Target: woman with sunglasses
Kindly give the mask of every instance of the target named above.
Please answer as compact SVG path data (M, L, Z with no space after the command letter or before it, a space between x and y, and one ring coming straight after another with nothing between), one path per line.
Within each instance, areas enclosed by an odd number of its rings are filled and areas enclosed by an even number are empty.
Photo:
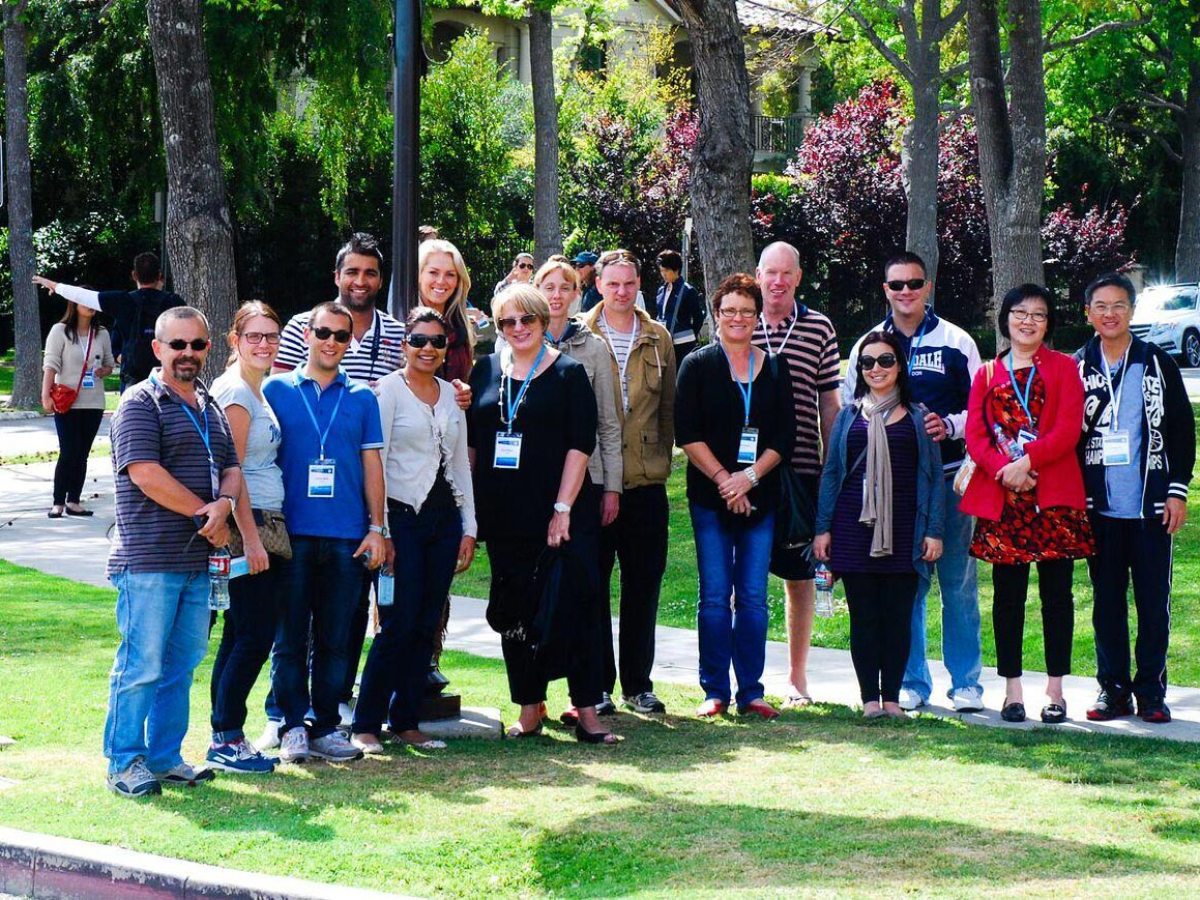
M278 353L283 323L271 307L258 301L245 303L237 310L227 339L231 352L227 370L213 382L211 393L225 413L242 468L245 489L233 516L250 573L229 581L230 607L225 613L221 640L214 662L210 689L212 742L206 758L210 766L234 773L263 774L273 771L274 761L261 753L245 739L246 701L270 653L279 617L284 553L290 556L282 510L284 497L283 476L276 459L281 440L280 423L261 389ZM273 553L267 551L260 529L271 532Z
M1074 561L1094 553L1094 541L1086 514L1086 495L1076 447L1082 431L1084 391L1075 359L1043 345L1055 328L1053 296L1042 286L1026 284L1010 290L1002 299L997 322L1001 336L1011 341L1011 347L976 372L969 397L966 427L967 451L977 467L962 498L961 510L978 518L970 554L993 565L993 614L998 674L1006 678L1006 697L1000 714L1005 721L1018 722L1026 720L1021 680L1023 632L1030 564L1037 564L1043 627L1048 701L1040 713L1043 723L1057 724L1068 718L1061 682L1070 671L1074 617L1072 589Z
M442 749L447 745L418 730L420 705L445 602L454 575L469 568L475 553L476 526L465 413L457 406L453 385L435 375L444 363L448 345L448 327L439 312L418 305L408 315L404 345L405 367L383 378L377 386L384 443L383 453L394 586L393 601L378 605L381 628L368 653L352 728L352 743L366 754L383 752L379 734L386 720L395 739L423 750Z
M471 287L471 279L461 253L453 243L439 238L421 242L418 249L418 289L420 304L440 314L446 323L448 344L443 363L436 375L447 381L468 381L474 360L475 329L468 316L467 297Z
M507 733L512 737L528 737L542 732L548 676L558 672L546 669L546 646L537 644L535 624L542 596L537 569L551 561L546 547L557 548L564 576L558 599L570 608L556 610L558 651L568 644L564 667L571 701L577 711L576 738L581 742L611 744L618 740L603 727L595 711L603 693L603 657L597 616L605 614L599 576L600 487L591 481L587 465L596 445L597 403L584 366L545 342L550 313L545 297L531 285L511 285L493 299L492 313L508 349L480 360L471 377L470 437L480 538L487 544L492 576L487 615L489 623L500 634L512 700L521 707L519 720Z
M688 458L687 494L695 541L699 582L698 623L700 683L706 698L696 713L703 718L723 715L731 701L730 664L737 678L738 713L772 719L780 714L765 700L762 682L768 621L767 584L779 490L777 467L790 454L793 430L793 403L788 369L750 343L764 302L753 276L738 273L723 280L711 298L713 318L718 323L717 340L689 354L680 368L675 405L676 441Z
M912 401L906 357L897 335L881 330L868 333L859 346L854 404L844 407L835 421L821 481L813 554L843 580L849 609L851 654L866 717L907 717L897 701L911 641L911 618L919 579L941 555L945 498L940 451L923 426L925 410Z

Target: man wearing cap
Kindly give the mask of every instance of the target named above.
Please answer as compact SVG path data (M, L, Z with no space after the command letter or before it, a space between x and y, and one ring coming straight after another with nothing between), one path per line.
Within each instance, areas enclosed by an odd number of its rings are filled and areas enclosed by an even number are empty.
M581 302L580 307L580 312L588 312L600 302L601 296L596 284L595 268L600 256L590 251L581 251L572 261L580 277Z

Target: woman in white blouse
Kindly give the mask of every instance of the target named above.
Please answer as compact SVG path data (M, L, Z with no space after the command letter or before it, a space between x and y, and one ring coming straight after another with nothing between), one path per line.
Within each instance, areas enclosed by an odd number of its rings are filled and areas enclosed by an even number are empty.
M455 402L454 386L434 375L445 362L449 328L440 314L431 308L418 306L410 312L406 325L405 368L382 379L376 386L382 421L388 513L394 571L394 597L391 605L379 604L381 630L373 642L363 674L352 730L352 741L365 753L381 753L380 735L385 718L395 739L422 749L442 749L445 745L418 730L418 713L436 635L453 576L469 567L475 552L476 528L465 415Z

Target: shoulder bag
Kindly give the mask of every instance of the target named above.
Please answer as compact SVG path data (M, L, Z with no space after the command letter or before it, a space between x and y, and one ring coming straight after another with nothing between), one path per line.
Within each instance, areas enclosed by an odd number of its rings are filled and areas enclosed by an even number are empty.
M953 480L953 489L958 496L963 496L967 489L968 485L976 470L976 463L967 453L964 457L963 462ZM994 372L994 360L990 360L985 364L986 378L985 388L990 386Z
M83 359L79 381L75 389L71 389L67 386L56 382L52 384L50 393L53 410L57 414L65 414L71 409L78 395L88 368L88 364L94 333L90 328L87 344L83 354Z

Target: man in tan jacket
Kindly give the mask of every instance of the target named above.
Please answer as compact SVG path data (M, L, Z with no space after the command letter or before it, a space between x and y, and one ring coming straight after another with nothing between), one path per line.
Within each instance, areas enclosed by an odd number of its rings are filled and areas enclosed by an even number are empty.
M655 655L655 629L660 590L666 565L669 515L666 484L670 471L674 438L675 355L671 337L663 326L635 306L640 286L640 263L629 251L613 250L599 257L597 283L603 300L585 316L585 324L604 339L618 367L622 414L623 492L617 517L601 531L601 577L608 586L614 564L619 559L621 570L620 621L620 675L624 705L639 713L663 713L666 707L655 695L650 675ZM610 639L608 643L607 690L599 713L615 712L610 696L616 684L617 668Z

